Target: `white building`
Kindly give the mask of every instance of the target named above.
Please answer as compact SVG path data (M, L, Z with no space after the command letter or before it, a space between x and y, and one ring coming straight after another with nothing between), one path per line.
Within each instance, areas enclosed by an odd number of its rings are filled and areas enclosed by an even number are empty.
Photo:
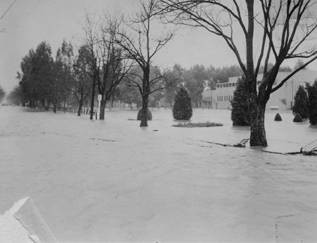
M202 107L205 108L213 108L213 91L210 87L209 85L209 81L207 79L204 83L204 89L202 93Z
M269 101L268 100L267 108L272 109L278 109L282 110L291 109L294 102L294 97L299 86L301 85L305 86L307 82L312 84L317 78L317 71L307 70L302 70L297 73L291 78L278 90L272 94ZM204 90L203 95L204 99L212 101L212 108L219 109L231 109L231 101L233 97L233 93L236 88L238 77L231 77L228 82L224 83L218 83L215 90ZM276 84L277 84L292 72L279 72L276 80ZM259 80L263 79L261 73L259 76ZM206 97L210 95L212 97Z

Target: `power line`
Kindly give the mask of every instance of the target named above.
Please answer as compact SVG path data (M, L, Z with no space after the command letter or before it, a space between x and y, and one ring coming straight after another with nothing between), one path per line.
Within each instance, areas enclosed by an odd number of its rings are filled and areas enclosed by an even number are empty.
M13 0L6 10L4 11L0 18L1 21L7 14L16 2L18 0Z

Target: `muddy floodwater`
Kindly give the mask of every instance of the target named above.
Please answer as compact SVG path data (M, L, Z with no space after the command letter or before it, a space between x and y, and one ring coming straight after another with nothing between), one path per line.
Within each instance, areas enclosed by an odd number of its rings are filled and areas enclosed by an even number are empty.
M174 123L171 110L153 110L153 120L146 129L141 129L136 120L136 111L107 111L105 121L89 121L88 117L77 117L73 114L63 113L27 112L21 108L0 106L0 214L21 198L28 196L32 198L55 235L62 242L120 241L149 242L298 242L317 242L317 158L298 155L289 156L265 153L257 149L224 147L210 144L206 142L235 143L249 136L249 128L232 128L230 120L230 110L194 110L193 121L202 122L207 121L224 123L223 127L197 128L182 128L172 127ZM270 151L289 152L298 151L301 146L317 139L317 128L310 127L308 123L294 124L291 113L281 112L283 122L273 122L275 112L266 114L267 135Z

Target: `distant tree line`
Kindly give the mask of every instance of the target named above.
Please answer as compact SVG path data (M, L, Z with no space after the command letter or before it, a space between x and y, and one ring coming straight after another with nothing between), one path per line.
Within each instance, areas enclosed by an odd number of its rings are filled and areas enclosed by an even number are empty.
M163 76L164 76L165 84L166 89L165 90L164 96L166 104L170 107L172 107L174 101L174 97L178 87L179 87L182 83L189 93L193 106L197 108L202 106L202 95L203 91L206 86L212 89L216 89L216 83L221 83L228 82L230 77L242 77L242 72L239 66L235 65L225 67L217 68L213 66L206 67L202 65L195 65L187 69L177 64L172 67L172 68L165 70ZM286 66L287 67L281 67L280 71L290 72L292 69Z
M0 104L2 102L5 96L5 92L0 85Z
M172 68L165 70L163 76L164 76L165 86L166 87L164 95L165 101L167 106L172 107L174 101L174 97L177 90L182 84L187 90L191 98L192 104L196 108L202 106L202 95L203 91L206 86L212 88L210 89L215 89L217 82L227 82L231 76L241 76L241 69L237 66L233 66L218 68L212 66L206 67L202 65L195 65L187 69L177 64Z
M99 57L102 55L92 53L92 48L87 44L81 45L76 53L71 43L63 41L54 58L52 53L51 46L46 42L41 42L35 49L31 49L21 62L21 70L17 76L20 82L18 87L13 90L8 97L10 102L15 104L19 104L33 108L42 108L46 110L52 109L55 113L58 109L67 110L68 108L77 109L77 115L81 114L83 106L87 107L91 104L92 91L96 92L93 96L96 104L96 94L103 94L104 98L102 110L104 110L107 101L120 101L131 105L135 104L138 108L142 106L142 98L139 88L142 83L142 70L138 66L125 62L120 49L113 50L108 60ZM241 74L240 69L236 66L217 68L212 66L208 67L201 65L196 65L187 69L179 65L175 65L171 68L163 70L157 66L150 65L150 78L155 81L151 85L153 93L148 99L149 106L153 107L162 106L172 107L177 89L182 83L188 91L194 107L200 107L202 103L202 95L205 85L209 85L214 90L216 82L225 82L232 76L237 76ZM104 46L98 43L99 47L93 46L96 53L106 46L110 42L106 42ZM95 85L93 81L94 75L97 76Z
M21 62L21 72L17 73L21 84L10 93L9 98L12 103L26 105L33 108L39 107L47 110L51 107L55 113L59 108L64 110L68 108L77 109L77 114L80 115L84 106L88 107L94 99L95 107L97 94L103 94L101 105L100 119L104 119L104 111L107 101L118 101L129 104L132 108L134 104L138 107L142 107L142 96L139 89L142 83L142 69L125 61L119 47L106 59L99 52L109 44L104 36L104 44L93 42L96 37L90 37L91 41L79 47L76 54L71 43L64 41L58 50L55 58L53 58L50 45L45 42L40 43L35 50L31 49ZM242 75L239 66L232 66L217 68L213 66L206 67L202 65L195 65L187 69L177 64L170 68L163 70L157 66L151 66L151 76L154 81L151 85L153 93L148 99L149 107L163 106L172 108L176 91L182 84L186 88L191 98L193 107L202 107L202 94L206 85L215 90L216 82L227 82L230 77ZM96 83L92 84L94 76L96 76ZM288 66L282 70L289 71Z

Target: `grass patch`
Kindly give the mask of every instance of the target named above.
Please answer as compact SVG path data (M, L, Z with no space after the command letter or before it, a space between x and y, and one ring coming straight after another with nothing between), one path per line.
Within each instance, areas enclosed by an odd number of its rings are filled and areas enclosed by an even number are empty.
M179 123L172 126L175 127L183 127L188 128L205 127L219 127L224 125L220 123L208 122L204 122L194 123L188 122L190 123Z

